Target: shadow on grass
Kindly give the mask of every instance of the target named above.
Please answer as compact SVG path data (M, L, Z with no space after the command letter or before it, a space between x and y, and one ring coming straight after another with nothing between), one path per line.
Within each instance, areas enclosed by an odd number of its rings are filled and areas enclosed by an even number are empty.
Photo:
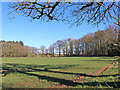
M103 62L107 61L111 61L110 62L113 60L108 60L104 59L106 60L83 60L86 61L105 61Z
M79 65L61 65L61 67L59 66L60 67L56 67L53 65L54 66L50 65L33 65L19 64L5 64L5 68L4 66L3 69L4 70L8 70L4 76L5 76L10 73L16 72L16 71L20 71L20 70L18 70L20 67L21 70L21 71L27 72L33 72L40 71L47 72L58 73L65 74L76 75L88 77L93 77L91 78L96 77L107 77L111 76L115 77L119 75L120 75L120 74L108 75L98 75L100 76L89 75L82 73L76 73L68 72L54 71L52 70L52 71L48 69L59 69L67 68L77 66ZM11 67L6 67L7 65L11 65L13 67L9 68ZM41 68L45 68L43 69L34 69L38 67ZM46 68L46 67L50 67L51 68Z
M118 88L119 87L120 89L120 83L116 82L98 82L100 83L96 82L92 82L84 83L74 82L71 80L61 79L53 77L45 76L35 74L22 72L19 71L19 73L21 73L32 76L35 76L42 80L52 81L53 82L57 82L61 84L63 84L69 86L74 86L72 87L80 85L85 86L83 85L92 86L97 86L101 85L104 86L108 86L109 84L109 87ZM107 83L107 84L106 85L106 83ZM115 84L116 84L116 85L115 86Z
M93 77L91 78L96 77L104 77L113 76L117 76L120 74L110 75L101 75L97 76L89 75L81 73L72 73L68 72L52 71L48 70L49 68L48 69L49 66L55 69L56 68L56 69L61 68L59 69L63 68L67 68L77 66L75 65L63 65L60 67L61 66L57 67L57 68L53 66L49 65L36 65L38 66L33 65L19 64L4 64L3 66L3 70L7 70L5 72L3 71L4 76L5 76L10 73L14 73L15 72L24 74L32 76L36 76L38 78L42 80L45 80L53 82L57 82L61 84L63 84L69 86L74 86L72 87L80 85L84 86L82 85L93 86L99 86L99 84L103 86L107 86L106 83L111 87L118 88L116 87L120 87L120 84L117 82L115 82L116 84L115 86L114 82L99 82L100 83L96 82L91 82L85 83L73 82L72 80L68 80L54 77L40 75L31 73L27 73L30 72L34 72L38 71L49 72L55 73L68 74L78 75L82 76ZM44 70L40 69L34 69L38 67L44 67ZM46 66L47 68L45 68ZM7 67L8 66L10 67Z

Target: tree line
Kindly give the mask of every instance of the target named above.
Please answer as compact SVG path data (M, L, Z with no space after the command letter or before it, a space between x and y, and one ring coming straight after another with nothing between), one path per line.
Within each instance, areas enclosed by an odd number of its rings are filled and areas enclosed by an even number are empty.
M50 47L46 48L47 47L43 45L39 48L27 46L26 47L22 41L3 41L5 40L0 41L1 45L0 50L2 50L1 54L0 55L2 57L19 57L36 56L49 56L53 57L57 56L61 57L62 56L115 56L120 55L120 44L119 29L118 31L117 27L113 26L110 25L109 27L104 30L98 30L98 31L94 33L90 33L85 35L81 38L77 39L74 39L70 38L62 40L58 40L54 43L48 46Z
M28 49L25 45L24 47L24 43L21 41L15 41L17 42L13 41L9 41L1 40L0 43L1 47L0 48L0 57L24 57L28 56L28 52L30 51Z
M42 54L48 54L52 56L55 56L56 52L60 58L60 56L111 56L120 55L120 46L117 46L120 44L119 39L120 39L119 34L119 30L117 30L117 27L113 26L110 25L109 27L104 30L100 30L94 33L91 33L87 34L81 38L77 39L67 38L69 39L59 40L54 43L50 45L48 49L45 48L45 46L41 46L40 49L42 52Z
M23 41L9 41L1 40L0 43L4 42L8 43L12 43L19 44L23 46L24 46L24 45Z

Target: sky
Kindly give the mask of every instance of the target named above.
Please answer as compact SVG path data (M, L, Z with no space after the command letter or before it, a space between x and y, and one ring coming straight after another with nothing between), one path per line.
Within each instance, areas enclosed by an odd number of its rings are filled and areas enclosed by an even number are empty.
M93 27L90 23L88 26L88 24L84 22L83 24L78 27L74 26L70 28L70 26L69 24L65 24L62 22L50 21L52 22L42 22L39 20L33 20L31 23L30 19L21 15L16 15L18 16L14 19L12 20L8 18L11 17L7 14L11 11L8 8L8 3L4 2L2 2L2 40L11 41L23 41L25 46L26 45L28 46L40 48L41 45L45 45L48 48L50 44L51 44L57 41L57 40L61 40L69 38L73 38L76 39L80 38L85 35L89 33L93 33L99 30L104 30L106 26L102 24L101 24L97 27Z

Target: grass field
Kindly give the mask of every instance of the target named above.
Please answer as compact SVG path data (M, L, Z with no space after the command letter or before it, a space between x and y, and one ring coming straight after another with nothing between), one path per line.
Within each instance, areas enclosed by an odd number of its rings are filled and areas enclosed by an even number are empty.
M15 58L2 58L2 66L3 70L7 70L2 75L2 84L3 88L94 88L101 88L110 87L108 88L118 87L118 82L117 84L118 78L118 64L115 64L113 68L107 70L100 75L95 77L91 75L86 75L89 74L91 72L93 72L100 69L104 67L114 60L113 57L17 57ZM86 80L85 83L81 83L80 81L74 81L74 77L75 78L79 76L86 76L85 79ZM103 82L105 82L106 80L107 84Z

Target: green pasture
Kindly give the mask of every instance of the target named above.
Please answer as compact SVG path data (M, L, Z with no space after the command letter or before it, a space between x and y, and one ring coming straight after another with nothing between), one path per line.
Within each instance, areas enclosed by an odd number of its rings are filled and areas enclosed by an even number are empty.
M113 70L111 69L108 70L103 73L102 73L100 77L96 77L88 76L87 74L91 72L93 72L102 68L103 67L104 67L114 60L114 57L15 57L11 58L2 58L2 66L3 70L7 70L3 73L2 74L2 84L3 88L66 88L72 87L70 88L85 88L89 87L90 88L94 87L95 88L100 87L101 89L101 85L103 87L109 87L105 85L94 84L96 83L94 82L99 82L103 83L106 79L110 82L115 79L119 77L117 76L118 72L117 64L116 66ZM86 81L84 84L78 81L78 82L71 81L71 80L79 76L86 76L85 80L86 79L93 78L90 82ZM111 88L115 86L109 86ZM114 77L112 76L113 74L114 76ZM110 72L112 71L113 73ZM100 80L101 78L101 82ZM106 75L108 76L105 76Z

